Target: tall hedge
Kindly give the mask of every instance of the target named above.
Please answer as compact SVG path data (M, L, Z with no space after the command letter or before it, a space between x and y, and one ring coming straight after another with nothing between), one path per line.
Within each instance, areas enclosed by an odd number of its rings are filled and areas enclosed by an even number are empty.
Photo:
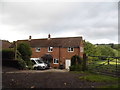
M15 53L13 49L3 49L2 52L2 59L14 59L15 55Z
M71 61L71 66L74 65L81 64L82 62L81 58L77 55L73 55L75 56L72 56Z

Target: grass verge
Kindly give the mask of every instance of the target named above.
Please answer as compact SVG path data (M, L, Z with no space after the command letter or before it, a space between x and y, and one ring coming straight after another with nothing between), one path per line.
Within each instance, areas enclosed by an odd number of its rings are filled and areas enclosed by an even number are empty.
M113 77L109 76L96 74L90 74L92 73L89 74L84 76L80 76L79 79L88 81L93 82L117 82L118 80L118 78Z

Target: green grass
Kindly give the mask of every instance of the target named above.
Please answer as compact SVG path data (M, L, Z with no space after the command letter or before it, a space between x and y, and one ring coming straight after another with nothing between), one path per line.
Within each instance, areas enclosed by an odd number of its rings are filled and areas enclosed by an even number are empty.
M90 74L88 75L79 77L79 79L93 82L117 82L118 80L119 79L114 77L102 75L94 74Z
M106 60L102 60L104 61L101 60L99 61L95 61L96 64L108 64L108 61ZM114 65L116 65L116 60L114 59L115 60L111 60L109 63L109 64ZM120 65L120 60L117 60L117 65Z

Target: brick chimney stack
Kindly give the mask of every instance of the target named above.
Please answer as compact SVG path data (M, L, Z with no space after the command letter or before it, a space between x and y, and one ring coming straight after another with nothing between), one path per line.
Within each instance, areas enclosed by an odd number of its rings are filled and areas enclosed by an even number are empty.
M32 37L33 36L29 36L29 41L31 41Z
M48 37L48 41L51 37L51 36L49 33Z

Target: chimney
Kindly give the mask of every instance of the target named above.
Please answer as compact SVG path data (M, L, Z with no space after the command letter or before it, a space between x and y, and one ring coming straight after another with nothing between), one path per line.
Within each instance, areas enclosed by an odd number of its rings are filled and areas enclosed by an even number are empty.
M29 41L31 41L32 37L33 36L29 36Z
M48 37L48 41L51 37L51 36L49 33Z

